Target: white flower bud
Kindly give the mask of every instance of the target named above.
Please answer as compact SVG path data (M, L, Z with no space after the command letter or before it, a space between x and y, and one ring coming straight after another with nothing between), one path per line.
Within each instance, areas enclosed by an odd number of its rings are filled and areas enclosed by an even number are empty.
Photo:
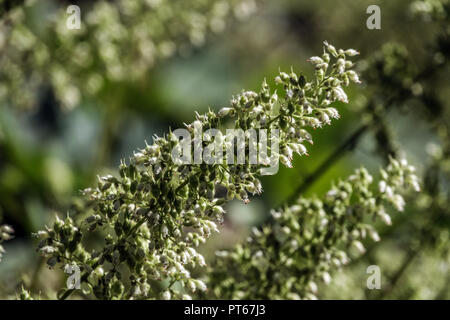
M163 225L162 225L161 229L161 233L163 237L166 237L168 234L168 230L167 226Z
M284 151L283 149L283 154L290 159L292 159L293 155L293 151L289 146L285 146Z
M282 214L280 213L282 212L276 211L272 209L271 211L271 215L272 215L274 219L278 219L281 218Z
M380 237L379 235L374 229L370 228L368 229L369 235L375 242L379 242L380 241Z
M380 213L379 211L379 215L383 222L388 225L391 225L392 223L390 215L384 212L384 211L381 211Z
M196 287L201 291L206 291L207 287L205 283L203 281L199 280L195 280L196 282Z
M171 298L171 294L169 290L167 290L163 292L162 295L162 299L165 300L170 300Z
M284 155L280 155L280 160L282 164L289 168L292 168L292 164L290 159Z
M359 77L358 75L355 71L351 70L347 72L347 76L348 76L350 80L356 83L361 83L360 79L359 81Z
M218 113L219 118L220 117L224 117L226 116L231 112L232 108L227 107L223 107L225 108L220 109Z
M360 241L354 241L353 244L359 252L363 254L366 251L363 245Z
M312 281L308 283L308 285L310 289L313 293L317 293L318 289L317 284L314 282Z
M202 265L202 267L206 266L206 263L204 258L201 254L197 254L196 259L196 260L201 267Z
M270 102L272 104L276 103L278 100L278 96L276 92L271 96L269 103Z
M104 274L104 269L101 267L100 267L95 270L95 274L99 277L102 277Z
M192 279L188 280L187 285L188 289L192 292L195 292L197 288L196 283L195 284L194 280L190 280Z
M306 147L302 144L298 143L296 144L292 144L292 146L295 152L299 154L300 155L306 155L308 154L307 151Z
M249 114L254 117L255 117L262 113L263 111L263 107L261 105L257 105L259 106L254 107L252 111Z
M9 233L13 233L14 231L11 226L7 225L3 225L0 229L2 229L4 232Z
M341 87L337 87L332 89L334 94L335 94L337 100L342 101L340 102L348 103L348 98L346 94L342 88Z
M187 252L191 258L192 258L197 256L197 253L195 249L190 247L189 247L185 250L187 250Z
M215 231L215 232L219 232L219 231L216 224L214 222L210 221L206 221L205 223L208 227L209 228Z
M336 67L337 67L338 74L340 74L344 73L345 69L345 60L341 58L339 58L336 63Z
M420 192L421 190L420 185L417 180L413 180L412 179L411 184L413 188L416 192Z
M331 123L329 116L325 113L321 113L323 114L320 114L320 120L322 123L329 124Z
M324 63L323 59L319 57L315 56L311 57L306 61L308 61L315 65Z
M394 193L392 188L391 186L387 186L385 192L386 195L388 199L390 199L392 201L394 197Z
M314 128L321 127L321 123L318 119L314 118L311 117L306 120L308 125Z
M324 41L324 44L325 46L329 52L330 53L335 57L338 55L336 50L334 46L330 44L326 41Z
M401 212L404 210L405 202L402 196L398 194L396 194L393 198L393 203L396 209Z
M323 280L325 284L329 284L331 281L331 277L329 273L328 272L324 272L322 276Z
M331 107L326 109L325 108L325 112L331 117L335 119L338 119L340 116L338 110L334 108Z

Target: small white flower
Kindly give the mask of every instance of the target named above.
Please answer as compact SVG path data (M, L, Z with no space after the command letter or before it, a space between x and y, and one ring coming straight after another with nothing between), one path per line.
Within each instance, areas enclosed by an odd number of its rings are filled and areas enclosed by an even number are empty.
M322 126L320 121L317 119L312 117L307 119L308 125L314 128L317 128Z
M189 247L185 250L188 250L185 252L187 252L190 258L196 257L197 255L197 253L195 249L191 247Z
M4 230L2 231L8 233L13 233L14 231L12 227L8 225L3 225L0 229Z
M341 87L337 87L332 89L334 94L335 94L337 100L342 101L340 102L348 103L348 98L346 94L342 88Z
M327 49L332 55L336 57L337 56L337 52L334 46L330 44L326 41L324 41L324 44Z
M380 217L385 224L390 225L392 224L391 218L389 214L388 214L383 211L382 210L379 214Z
M317 284L315 282L311 281L308 285L310 289L313 293L317 293L318 289Z
M276 211L272 209L271 211L271 215L272 215L274 219L278 219L282 216L281 212L277 211Z
M161 234L164 236L162 237L166 237L168 234L168 230L167 226L163 225L161 228Z
M411 184L413 188L416 192L420 192L421 190L420 185L417 180L416 181L415 179L411 181Z
M360 241L354 241L353 244L360 253L365 253L366 250L365 249L363 245Z
M331 189L333 190L328 191L326 195L327 198L331 198L331 199L337 196L338 195L338 191L335 189Z
M250 113L250 115L255 116L255 117L262 113L263 111L263 107L261 105L257 105Z
M393 198L393 203L396 209L401 212L404 210L405 202L402 196L398 194L396 194Z
M392 199L394 194L393 195L393 191L391 187L389 186L388 185L385 189L385 193L388 199Z
M329 117L326 113L322 113L320 116L321 123L322 122L326 124L330 124L331 122Z
M307 154L307 150L305 146L303 144L297 143L295 144L291 144L293 150L300 155L304 155Z
M315 65L324 63L323 59L319 57L315 56L312 57L307 60L308 61Z
M290 159L292 159L293 155L293 150L288 146L286 146L283 153L284 153L284 155Z
M289 168L293 168L292 167L291 159L290 159L284 155L280 155L280 160L282 164Z
M192 292L195 292L197 288L196 284L195 284L194 280L190 280L192 279L188 280L187 285L188 289Z
M323 273L322 277L325 284L329 284L331 281L331 277L329 273L328 272L324 272L326 273Z
M338 110L334 108L330 107L325 110L329 116L335 119L338 119L340 116Z
M45 247L41 248L41 252L42 252L47 255L54 253L57 250L54 247L50 246L43 246Z
M196 259L199 265L203 267L207 265L206 264L204 257L200 254L197 254Z
M228 256L229 255L228 251L224 250L220 251L216 251L215 255L218 257L222 257L223 258Z
M345 72L345 60L341 58L339 58L336 63L338 74L341 74Z
M380 241L380 237L378 233L374 230L371 228L369 228L368 231L370 236L375 242L379 242Z

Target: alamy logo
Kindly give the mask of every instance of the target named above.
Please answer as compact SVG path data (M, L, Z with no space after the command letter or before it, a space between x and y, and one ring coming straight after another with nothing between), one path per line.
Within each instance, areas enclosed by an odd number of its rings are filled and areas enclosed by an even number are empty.
M277 173L279 166L279 129L271 129L270 132L266 129L249 129L245 131L241 129L227 129L225 135L217 129L212 128L203 132L201 123L194 122L191 130L182 128L174 130L172 134L174 139L179 141L172 150L172 159L174 163L179 165L186 164L198 164L205 163L210 165L219 164L243 164L262 165L261 174L266 175L271 175Z
M75 5L72 5L68 6L66 11L69 15L66 21L66 24L67 28L72 30L81 28L81 11L79 6Z

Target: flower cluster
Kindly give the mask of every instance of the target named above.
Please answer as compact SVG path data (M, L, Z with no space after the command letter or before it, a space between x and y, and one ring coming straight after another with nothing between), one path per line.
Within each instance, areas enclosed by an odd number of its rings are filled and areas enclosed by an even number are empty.
M398 161L391 158L389 166L385 170L381 170L381 180L378 188L374 185L372 177L365 168L359 169L345 181L339 181L326 195L323 199L315 198L309 199L301 197L295 204L277 211L272 211L273 223L259 229L255 228L245 244L239 244L234 249L217 252L216 262L212 265L208 273L209 278L208 285L212 290L214 296L223 299L315 299L318 288L318 281L329 283L331 279L330 272L348 263L349 259L346 249L353 247L362 254L365 250L362 240L368 236L375 241L380 241L380 236L368 222L369 218L378 218L390 225L391 218L386 212L385 204L393 204L397 210L403 210L404 201L400 194L410 187L415 190L419 189L413 167L404 160Z
M198 0L170 1L166 0L134 1L121 0L115 2L99 1L81 8L81 28L77 30L68 29L66 25L67 17L65 6L39 17L39 24L35 25L28 17L35 10L45 11L53 7L42 1L27 0L24 5L15 7L0 19L0 49L2 53L0 57L0 101L6 101L15 107L30 108L39 96L40 89L47 85L51 86L57 99L64 108L72 108L78 105L82 98L99 94L107 83L140 80L157 61L171 56L176 53L187 54L192 46L199 46L203 44L209 32L220 33L233 18L243 19L255 10L254 0L228 0L206 1Z
M82 270L82 285L86 292L93 292L96 297L103 299L121 298L126 299L151 298L189 298L188 293L205 290L207 286L201 281L192 277L189 269L197 265L205 267L205 261L195 248L209 237L223 221L223 203L234 198L249 202L249 193L256 194L263 190L258 177L263 165L218 163L211 165L205 164L180 164L172 161L171 152L181 143L172 132L165 137L154 137L154 143L136 152L129 162L123 161L119 168L120 177L110 176L99 177L97 188L83 190L92 209L87 217L81 221L68 217L63 220L57 217L54 226L36 234L41 240L39 250L48 258L47 263L51 268L57 264L77 264ZM309 82L304 75L280 72L276 79L279 91L271 91L265 80L259 92L245 91L233 98L228 106L216 113L212 111L197 116L195 122L185 125L194 137L195 128L199 127L205 131L234 121L234 127L245 130L249 128L262 128L270 130L279 129L280 160L290 167L293 153L306 154L305 141L312 143L312 136L304 129L321 127L340 115L333 105L335 101L348 101L343 88L352 80L357 82L356 74L351 70L352 64L348 57L357 54L354 50L338 50L326 42L323 55L310 60L315 66L315 77ZM104 237L103 247L94 249L86 248L82 240L96 234ZM59 297L66 298L74 290L66 290ZM175 283L182 286L184 290L174 290Z
M450 1L446 0L422 0L418 1L414 1L411 5L411 11L415 14L422 16L425 20L442 21L448 20L450 18L449 14L450 8Z
M2 259L2 255L6 252L1 244L3 242L9 240L13 238L13 235L12 235L14 231L11 226L7 225L1 225L0 228L0 263Z

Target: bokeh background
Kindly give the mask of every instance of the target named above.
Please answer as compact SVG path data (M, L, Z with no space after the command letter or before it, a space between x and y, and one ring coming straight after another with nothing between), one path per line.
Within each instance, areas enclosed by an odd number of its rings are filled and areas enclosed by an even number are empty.
M96 176L115 172L121 159L126 159L155 134L161 135L192 120L196 111L218 110L228 104L232 96L243 89L257 90L265 77L271 84L279 70L295 70L310 74L314 71L305 59L320 53L324 39L340 48L356 48L364 61L388 43L399 43L409 51L411 69L426 65L428 45L443 26L414 15L411 1L292 0L268 1L61 1L41 0L36 1L0 1L4 7L0 19L0 213L4 222L14 227L16 238L4 244L6 252L0 265L0 298L10 298L23 285L35 293L55 290L65 281L61 270L48 270L36 251L36 242L30 235L54 219L54 215L76 214L82 201L79 190L96 184ZM449 241L449 216L447 210L431 227L434 237L426 235L427 245L420 246L422 229L430 212L417 205L408 206L404 213L394 216L393 227L380 227L382 241L376 244L368 242L368 252L335 275L331 284L321 289L318 297L335 299L418 298L425 299L450 298ZM314 132L315 144L309 148L310 157L296 158L293 170L281 167L278 175L263 178L264 193L246 205L238 201L229 202L227 220L220 235L216 235L202 250L209 259L217 248L229 247L245 238L250 228L266 221L270 211L291 197L311 174L361 125L364 115L361 108L373 92L369 76L360 86L351 86L349 90L350 105L338 105L342 117L332 125ZM405 107L393 110L386 119L399 150L422 174L443 143L420 112L414 110L414 101L405 101ZM383 164L376 132L368 131L303 190L304 195L323 194L338 177L344 177L363 164L374 172ZM447 110L449 94L448 66L429 82ZM366 288L366 267L371 264L381 265L383 291L371 291ZM65 25L67 16L65 10L72 3L81 7L82 30L68 30ZM381 7L381 30L370 30L366 27L367 7L375 3ZM448 175L441 180L443 201L448 202Z

